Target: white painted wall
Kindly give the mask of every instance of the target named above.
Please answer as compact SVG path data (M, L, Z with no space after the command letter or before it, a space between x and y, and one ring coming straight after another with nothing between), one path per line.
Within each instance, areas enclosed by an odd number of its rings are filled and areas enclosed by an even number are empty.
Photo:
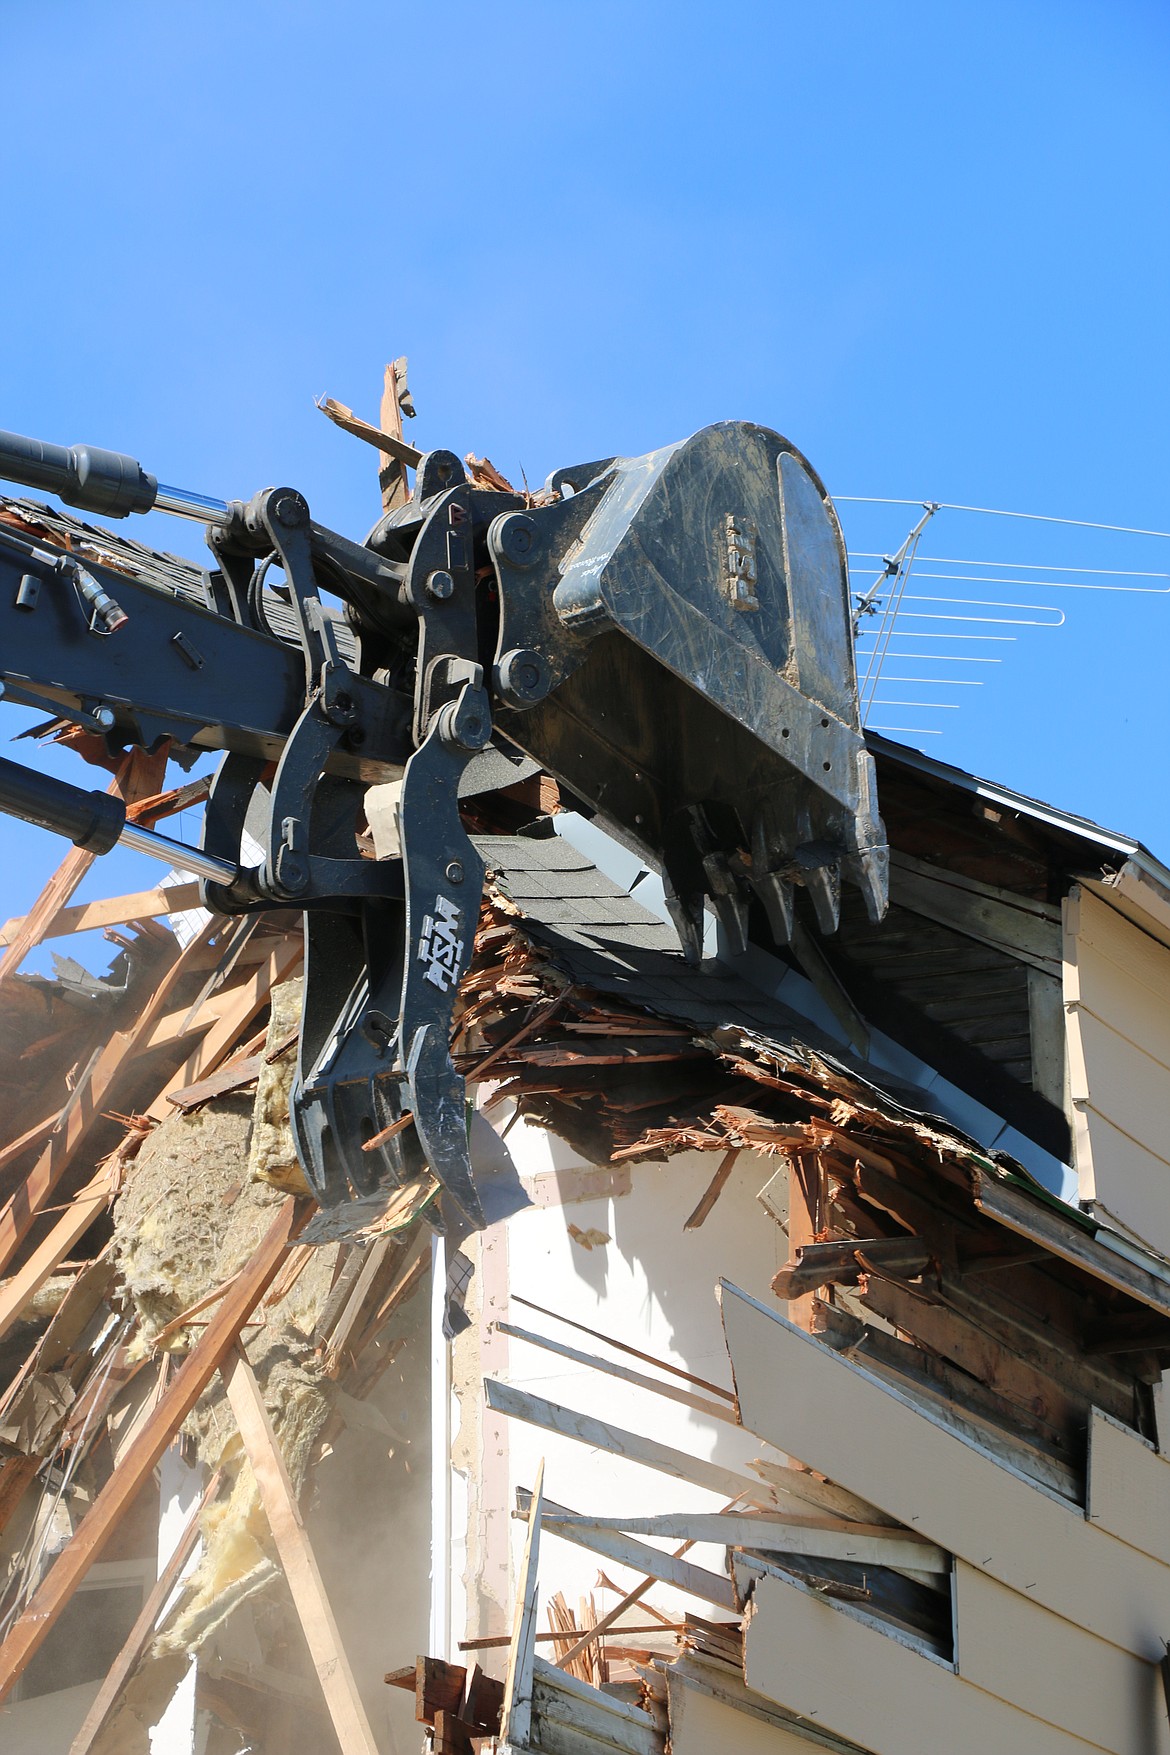
M775 1160L744 1151L708 1220L695 1232L682 1227L719 1165L720 1154L691 1152L662 1163L630 1166L630 1192L531 1208L484 1236L481 1258L485 1325L497 1317L654 1375L650 1368L510 1300L515 1293L730 1389L731 1380L714 1288L723 1274L768 1300L770 1279L787 1255L786 1236L755 1198L776 1170ZM634 1514L719 1508L715 1494L515 1420L486 1416L479 1457L480 1481L471 1493L488 1528L485 1564L501 1568L506 1556L514 1579L525 1526L510 1517L517 1487L531 1488L541 1456L546 1459L545 1496L585 1514ZM532 1393L744 1473L753 1455L780 1455L731 1425L513 1338L481 1334L489 1372ZM564 1141L518 1121L506 1139L526 1184L558 1176L563 1187L591 1174L604 1186L612 1182L611 1166L592 1167ZM599 1561L588 1552L546 1533L542 1549L540 1628L547 1628L546 1599L559 1588L573 1606L596 1585ZM688 1558L722 1572L723 1549L694 1548ZM650 1600L669 1610L683 1603L667 1586L655 1585ZM641 1575L606 1562L603 1569L625 1590ZM570 1236L569 1224L607 1238L588 1250ZM614 1595L597 1592L598 1608L613 1606ZM692 1599L689 1607L709 1616L718 1612ZM549 1197L550 1183L538 1182L542 1200ZM503 1128L507 1113L492 1117Z

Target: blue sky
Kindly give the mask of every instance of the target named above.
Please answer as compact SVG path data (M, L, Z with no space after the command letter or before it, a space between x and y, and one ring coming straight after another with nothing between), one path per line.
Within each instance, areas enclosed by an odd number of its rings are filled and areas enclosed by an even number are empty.
M386 0L179 6L2 0L0 54L6 72L0 294L0 426L64 443L88 441L131 451L162 479L228 497L283 479L304 490L319 520L361 535L378 511L372 452L333 430L312 406L323 391L375 418L384 359L407 352L418 413L410 438L475 451L533 482L577 458L646 451L718 418L747 417L782 430L806 452L835 494L935 500L1170 530L1167 168L1170 163L1170 14L1160 0L947 0L947 4L645 0L410 7ZM1018 629L981 689L950 687L962 709L888 710L886 722L945 731L904 741L1138 836L1170 858L1170 818L1162 759L1170 723L1164 674L1170 596L1057 590L1037 596L1034 583L981 594L1065 611L1059 630ZM1170 572L1170 541L942 512L921 553L998 563L1001 578L1098 578L1070 567ZM61 853L50 837L3 822L0 914L22 911ZM895 549L917 517L914 507L841 504L850 545L865 552ZM152 882L155 869L118 853L91 875L84 895ZM158 517L133 522L141 539L198 554L195 530Z

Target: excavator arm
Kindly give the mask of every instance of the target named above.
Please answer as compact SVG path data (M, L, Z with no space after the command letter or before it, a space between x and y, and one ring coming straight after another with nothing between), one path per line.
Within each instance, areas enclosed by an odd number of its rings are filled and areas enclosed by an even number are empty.
M836 929L842 881L857 884L874 921L887 907L886 846L858 712L843 542L831 500L805 459L775 432L728 421L640 459L612 458L557 471L535 497L473 486L453 452L420 455L413 494L357 544L315 523L302 494L269 488L242 504L165 487L127 456L0 435L0 475L111 517L159 508L204 523L214 563L203 573L116 535L10 510L0 521L0 677L6 699L69 718L112 744L222 750L197 853L126 823L119 801L0 761L0 808L103 852L120 839L197 872L207 907L229 914L282 907L305 913L306 997L292 1119L301 1164L321 1206L335 1209L430 1167L465 1226L484 1218L468 1157L464 1088L449 1051L454 997L470 956L485 870L464 822L466 800L544 769L597 821L660 870L685 954L697 960L708 902L734 945L745 943L753 898L779 944L793 933L795 889L805 889L822 933ZM396 830L387 857L362 858L355 835L374 810ZM244 862L245 827L264 852L258 866ZM414 1124L364 1149L409 1110Z

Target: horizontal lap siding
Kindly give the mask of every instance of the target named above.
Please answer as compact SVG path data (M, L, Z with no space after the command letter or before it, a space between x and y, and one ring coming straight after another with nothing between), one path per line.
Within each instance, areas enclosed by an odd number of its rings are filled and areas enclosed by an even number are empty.
M1075 889L1065 906L1065 982L1071 1098L1076 1112L1076 1157L1081 1197L1095 1201L1161 1253L1170 1254L1170 950L1095 895Z

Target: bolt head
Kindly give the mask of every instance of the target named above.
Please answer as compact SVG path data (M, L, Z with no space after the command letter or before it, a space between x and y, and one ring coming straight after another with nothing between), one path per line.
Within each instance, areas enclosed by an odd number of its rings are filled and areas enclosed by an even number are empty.
M288 848L282 848L278 856L277 865L277 880L281 887L290 893L295 894L306 888L309 880L308 870L302 855Z
M455 582L450 572L443 570L436 570L429 574L426 584L426 589L429 596L438 601L445 601L451 598L455 589Z
M503 518L496 528L498 533L494 539L494 545L499 553L514 566L525 568L534 564L538 555L537 528L531 517L523 513L513 513Z
M464 879L464 869L462 863L457 860L451 860L445 868L445 875L452 884L461 884Z
M273 514L277 521L288 528L297 528L304 525L307 520L308 509L304 501L299 495L288 493L279 496L273 508Z

